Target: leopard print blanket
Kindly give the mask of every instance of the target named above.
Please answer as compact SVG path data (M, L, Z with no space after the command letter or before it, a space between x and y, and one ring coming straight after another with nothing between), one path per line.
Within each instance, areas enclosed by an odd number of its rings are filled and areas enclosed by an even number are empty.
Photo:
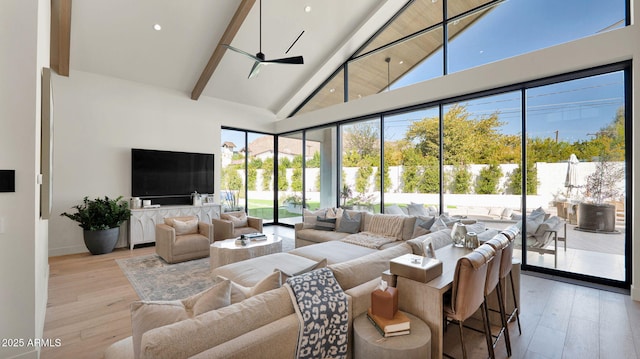
M338 283L330 269L326 268L322 268L287 279L286 285L292 298L300 323L300 327L297 351L297 358L330 358L343 359L347 357L348 329L348 304L346 295Z

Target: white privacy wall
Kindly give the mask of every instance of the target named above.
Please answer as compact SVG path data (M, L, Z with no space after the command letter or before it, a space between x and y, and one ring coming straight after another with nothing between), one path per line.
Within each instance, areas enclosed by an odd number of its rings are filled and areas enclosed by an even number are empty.
M50 238L49 255L57 255L86 252L80 227L74 222L60 214L80 202L83 197L122 196L129 201L131 176L130 149L134 148L215 153L216 194L219 192L220 156L220 126L231 126L272 132L274 115L263 110L204 97L195 102L185 93L82 72L72 71L68 78L57 76L53 78L54 117L53 206L49 229Z

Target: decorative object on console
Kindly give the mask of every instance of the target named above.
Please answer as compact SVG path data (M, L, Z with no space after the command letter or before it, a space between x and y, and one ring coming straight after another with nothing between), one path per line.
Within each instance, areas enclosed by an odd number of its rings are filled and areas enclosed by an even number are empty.
M390 270L393 274L411 279L419 282L426 283L441 275L443 271L443 263L439 259L419 256L414 254L409 253L393 259L390 262Z
M465 236L465 245L467 248L474 249L479 247L479 243L477 234L474 232L467 232Z
M371 294L371 312L376 316L390 320L392 320L398 311L398 292L396 288L388 286L387 282L382 279L378 286Z
M454 223L453 227L451 231L451 236L453 240L454 246L459 247L464 247L465 245L465 240L467 232L467 229L465 224L459 223Z
M76 213L71 214L66 212L61 213L61 215L76 221L83 230L84 241L87 248L92 254L103 254L112 252L118 240L120 231L120 226L124 221L128 220L131 214L126 201L122 201L122 195L113 200L106 196L103 198L98 198L91 200L85 196L82 204L71 207L76 209Z

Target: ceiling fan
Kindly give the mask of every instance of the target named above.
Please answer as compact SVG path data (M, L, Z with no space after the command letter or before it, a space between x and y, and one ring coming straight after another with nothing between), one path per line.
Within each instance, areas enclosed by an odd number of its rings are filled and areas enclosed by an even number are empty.
M273 59L267 60L264 53L262 51L262 11L261 0L259 0L259 52L254 55L226 44L221 45L233 51L241 54L255 61L247 78L251 79L258 75L262 65L273 64L271 63L288 64L303 64L303 57L301 56ZM304 30L296 39L286 52L288 52L304 33Z

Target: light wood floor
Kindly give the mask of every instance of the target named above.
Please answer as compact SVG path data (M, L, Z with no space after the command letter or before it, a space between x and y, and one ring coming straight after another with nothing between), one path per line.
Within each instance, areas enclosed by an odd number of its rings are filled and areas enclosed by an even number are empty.
M521 280L522 336L518 335L514 322L510 325L514 350L512 358L640 358L640 302L632 301L629 296L531 276L523 275ZM115 261L115 259L146 255L156 252L153 246L133 250L119 249L109 254L97 256L81 254L49 258L50 272L48 306L46 315L44 338L62 339L62 346L58 348L43 348L41 355L43 359L60 358L101 358L105 349L112 343L131 335L131 328L129 308L131 302L139 298ZM486 347L482 336L471 331L464 331L474 358L486 358ZM452 327L446 334L446 351L459 357L457 331ZM292 238L292 230L280 227L264 227L268 230ZM504 342L498 342L497 358L505 358Z

